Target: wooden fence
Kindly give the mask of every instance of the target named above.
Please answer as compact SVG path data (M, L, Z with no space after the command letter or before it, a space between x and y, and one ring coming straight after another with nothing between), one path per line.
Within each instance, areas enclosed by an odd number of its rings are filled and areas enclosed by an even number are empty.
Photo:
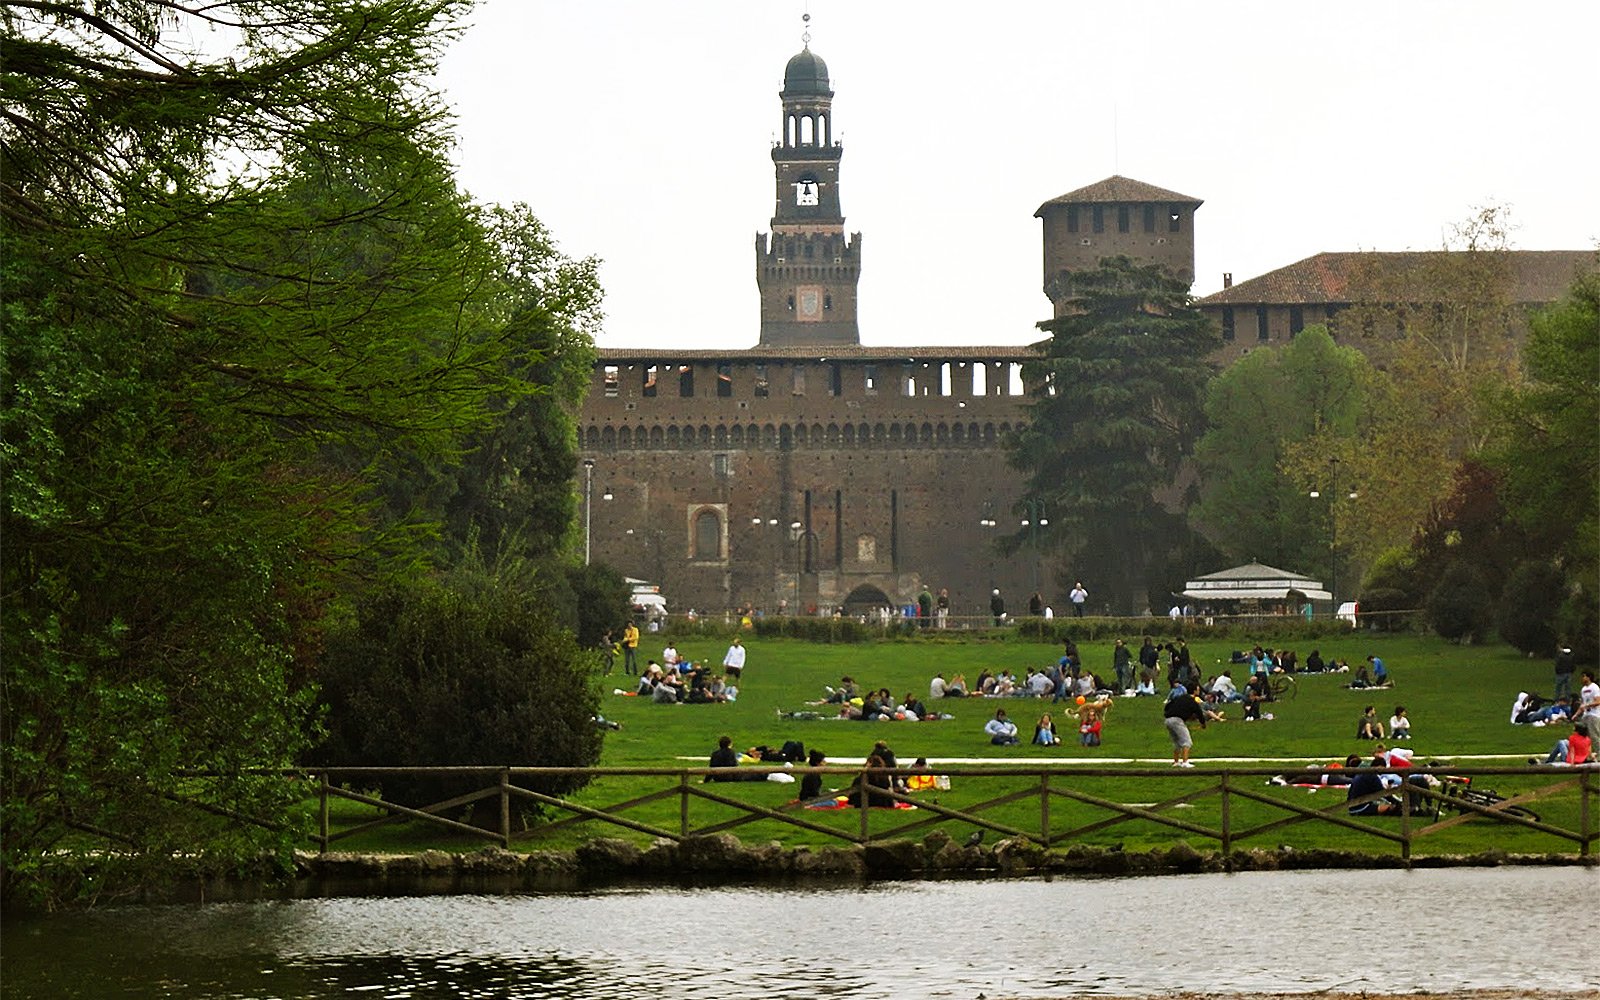
M1262 767L1216 769L942 766L929 772L963 783L1005 783L1009 789L959 808L940 803L934 796L875 787L849 807L853 821L831 826L793 802L772 809L737 793L743 785L716 781L780 771L798 777L810 773L849 777L863 784L871 776L903 778L911 772L858 768L549 768L505 767L322 768L299 773L315 784L319 819L312 839L324 853L339 843L389 824L418 821L507 846L589 822L671 840L728 831L763 819L856 845L909 837L946 823L959 823L1052 848L1134 821L1143 821L1215 844L1225 856L1299 824L1328 824L1396 845L1407 864L1417 841L1470 822L1491 821L1540 832L1573 845L1571 853L1588 858L1600 836L1600 768L1500 767L1411 769L1393 773L1440 778L1432 788L1406 784L1397 815L1377 817L1351 816L1348 809L1399 789L1348 801L1346 787L1329 786L1322 802L1311 806L1302 791L1268 786L1266 779L1282 770ZM478 780L478 789L421 807L405 806L361 791L396 776ZM577 774L591 779L585 798L594 801L610 777L659 778L663 787L608 804L591 804L533 789L543 779L570 779ZM1501 799L1449 794L1473 780L1496 776L1532 777L1531 788ZM1118 802L1084 789L1099 779L1134 780L1154 802ZM367 804L384 815L337 830L330 823L330 803L337 798ZM494 831L457 820L465 808L484 799L497 799L499 823ZM1542 819L1528 806L1535 803L1570 802L1576 796L1575 821L1564 825ZM1020 801L1036 803L1037 824L1005 822L985 814ZM537 803L557 819L514 830L513 817L517 802ZM1097 818L1067 826L1052 816L1052 805L1065 802L1090 806ZM644 805L676 799L676 822L668 824L628 815ZM695 823L694 803L714 803L723 808L715 821ZM916 811L870 806L892 802L916 805ZM1177 814L1213 800L1216 806L1204 813ZM1306 769L1296 776L1342 773Z

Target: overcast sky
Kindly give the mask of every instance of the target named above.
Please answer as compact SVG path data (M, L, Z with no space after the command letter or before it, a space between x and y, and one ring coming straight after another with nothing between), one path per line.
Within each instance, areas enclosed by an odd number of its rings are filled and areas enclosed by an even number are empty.
M607 302L602 347L754 347L759 333L753 237L769 230L775 190L770 148L779 126L783 67L801 47L802 13L810 9L811 47L831 71L835 136L844 146L839 185L848 231L862 233L861 342L870 345L1027 343L1050 308L1043 294L1039 204L1116 172L1204 200L1196 218L1197 296L1218 290L1224 270L1240 281L1321 251L1433 249L1480 204L1509 204L1519 249L1585 249L1600 243L1600 135L1595 68L1600 2L1508 2L1504 0L1420 0L1318 4L1281 2L902 2L898 0L480 0L468 30L448 51L439 81L458 118L460 181L480 201L529 203L571 256L598 255Z

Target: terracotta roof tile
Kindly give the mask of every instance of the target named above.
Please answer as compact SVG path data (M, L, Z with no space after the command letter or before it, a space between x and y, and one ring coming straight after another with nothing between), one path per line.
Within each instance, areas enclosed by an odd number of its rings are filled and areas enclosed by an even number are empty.
M1059 205L1103 203L1135 203L1154 202L1199 205L1204 204L1201 200L1126 177L1114 175L1100 181L1051 199L1042 204L1034 215L1040 217L1048 207Z
M1323 252L1199 299L1200 306L1251 304L1343 304L1351 302L1350 281L1364 269L1378 263L1391 270L1405 272L1437 259L1448 251L1402 252ZM1543 303L1558 300L1579 274L1600 270L1600 256L1594 251L1504 251L1510 255L1515 285L1512 300L1519 303Z

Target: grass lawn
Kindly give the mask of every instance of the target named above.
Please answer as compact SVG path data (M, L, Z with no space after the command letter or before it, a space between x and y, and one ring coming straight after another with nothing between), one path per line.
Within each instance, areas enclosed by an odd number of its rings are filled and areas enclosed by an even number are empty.
M1004 706L1026 740L1048 699L944 699L928 707L950 717L936 721L880 723L783 719L782 712L808 709L829 715L836 706L809 705L847 673L864 688L888 687L900 699L909 691L926 701L930 678L1011 669L1018 677L1055 661L1060 647L1006 637L953 634L949 637L832 645L773 638L748 637L749 658L736 703L710 705L662 705L610 692L633 687L620 662L611 676L597 676L604 715L622 726L606 735L602 766L701 767L723 733L739 748L798 740L835 760L861 761L879 738L888 741L903 767L921 755L935 762L958 759L1027 766L1066 760L1050 784L1118 802L1159 802L1217 783L1214 770L1254 765L1221 761L1233 757L1288 768L1370 752L1371 744L1353 738L1363 705L1374 704L1385 723L1397 703L1408 707L1417 761L1518 765L1546 753L1562 729L1509 725L1509 708L1519 690L1550 691L1551 663L1528 659L1507 646L1458 647L1427 637L1360 634L1295 644L1302 661L1311 649L1357 664L1370 652L1383 657L1396 684L1391 690L1347 690L1348 674L1302 675L1295 698L1270 705L1274 719L1244 724L1235 705L1228 708L1229 721L1195 731L1194 770L1142 778L1074 776L1086 763L1136 761L1140 767L1166 767L1171 752L1158 698L1118 698L1106 719L1101 747L1077 746L1075 717L1054 708L1064 747L991 746L981 727ZM1515 852L1576 850L1572 842L1507 824L1478 820L1417 842L1416 854L1504 849ZM1359 848L1394 854L1394 845L1325 823L1307 823L1272 831L1238 846ZM406 823L338 844L356 850L473 849L479 841ZM1038 786L1038 777L958 777L936 800L955 809ZM574 798L596 809L676 785L673 778L617 776L595 782ZM1083 842L1140 848L1167 845L1184 833L1137 819L1083 835ZM777 810L793 799L796 785L751 782L706 786L716 793ZM518 843L531 848L563 848L593 836L650 837L603 824L585 823ZM821 834L762 819L735 831L746 840L809 844L837 842ZM1266 786L1264 776L1238 777L1237 786L1316 808L1344 798L1342 788L1319 792ZM1040 829L1040 803L1036 794L983 812L984 818L1026 830ZM1059 832L1109 816L1098 807L1052 796L1049 828ZM1225 668L1231 652L1249 643L1235 639L1191 642L1191 652L1208 676ZM675 795L623 813L658 828L677 830L679 802ZM1577 827L1578 795L1564 792L1534 805L1546 821ZM693 635L678 642L683 657L720 663L726 639ZM1286 815L1279 809L1234 799L1230 818L1235 830ZM1112 676L1112 641L1078 643L1084 663L1104 677ZM1220 820L1214 795L1167 813L1214 829ZM930 817L926 811L872 810L873 835ZM695 799L690 810L694 829L739 815L731 808ZM858 830L860 812L806 812L804 818L831 828ZM1476 779L1508 794L1539 784L1538 778L1505 776ZM351 822L373 817L370 808L338 805L337 816ZM640 660L658 656L664 637L645 635ZM959 840L975 827L954 821L942 827ZM1397 829L1397 820L1369 820L1380 829ZM844 785L850 777L836 774L828 784ZM1246 668L1231 666L1242 687Z

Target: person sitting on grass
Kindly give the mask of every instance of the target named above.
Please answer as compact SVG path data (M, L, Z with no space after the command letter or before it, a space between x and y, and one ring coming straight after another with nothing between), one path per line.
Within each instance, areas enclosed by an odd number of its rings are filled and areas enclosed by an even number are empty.
M1032 740L1032 745L1051 746L1059 745L1061 741L1056 732L1055 725L1050 714L1045 712L1038 720Z
M1079 722L1080 744L1087 747L1100 746L1104 718L1112 703L1109 697L1091 700L1081 694L1077 699Z
M880 773L870 773L864 772L858 775L847 796L847 802L850 806L858 808L862 805L862 792L865 787L867 805L878 807L893 807L894 801L890 796L891 775L885 769L885 763L882 758L874 755L867 758L866 765L867 770L880 769Z
M739 753L731 748L732 741L730 736L724 735L719 738L717 749L711 753L708 766L712 768L737 768L739 764ZM745 775L732 773L710 774L705 776L705 782L726 782L744 780Z
M1592 741L1582 728L1575 726L1573 730L1567 737L1557 740L1548 755L1542 760L1536 757L1529 757L1527 763L1562 766L1574 766L1590 762L1593 750Z
M1375 706L1368 705L1363 708L1363 713L1358 722L1357 739L1370 739L1377 740L1385 738L1385 732L1382 723L1377 719Z
M1389 737L1393 740L1410 740L1410 721L1405 706L1397 705L1389 722Z
M823 774L810 773L802 776L798 799L802 801L809 801L819 798L822 793ZM825 754L818 749L812 747L807 760L807 765L814 768L824 766L826 762Z
M1015 745L1019 743L1016 725L1008 719L1004 709L998 709L993 719L986 723L985 731L990 737L991 745Z

